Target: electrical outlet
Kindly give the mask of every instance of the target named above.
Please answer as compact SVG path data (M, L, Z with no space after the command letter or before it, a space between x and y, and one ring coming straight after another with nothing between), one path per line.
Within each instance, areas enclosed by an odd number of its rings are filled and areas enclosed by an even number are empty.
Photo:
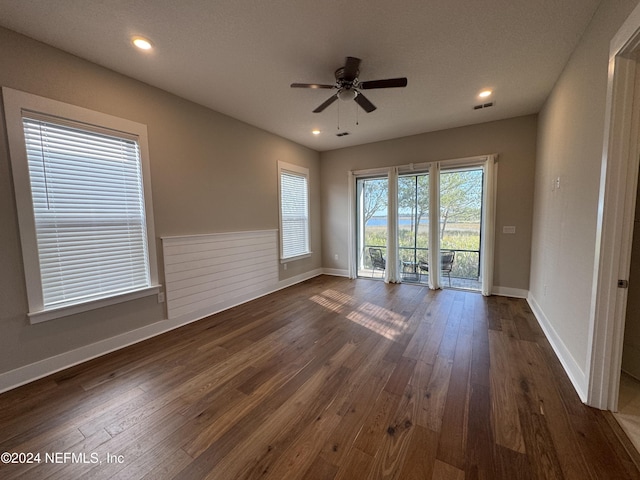
M339 256L338 254L334 254L334 260L338 261L339 260Z
M287 270L287 268L288 264L286 263L283 264L283 269L286 270Z
M158 303L164 303L165 301L165 293L163 292L159 292L157 295L157 299Z

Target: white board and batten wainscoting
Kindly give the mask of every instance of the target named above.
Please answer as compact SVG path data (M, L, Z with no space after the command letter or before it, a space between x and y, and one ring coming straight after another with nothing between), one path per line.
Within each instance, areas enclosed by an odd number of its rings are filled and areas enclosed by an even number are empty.
M278 282L278 245L277 230L269 230L201 235L162 237L167 307L168 320L191 320L206 316L273 290Z

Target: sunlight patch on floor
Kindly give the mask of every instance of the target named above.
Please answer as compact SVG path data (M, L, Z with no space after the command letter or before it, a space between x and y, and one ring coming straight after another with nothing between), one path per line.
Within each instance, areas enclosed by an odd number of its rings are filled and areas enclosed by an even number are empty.
M382 307L366 302L346 316L348 319L362 326L391 340L395 340L407 328L407 322L403 316Z
M312 296L310 300L334 312L344 312L345 307L349 307L354 303L352 297L338 291L329 289L317 295Z
M352 297L336 290L326 290L319 294L315 295L310 298L312 301L331 311L347 315L346 318L370 330L391 340L395 340L399 335L403 333L407 326L406 320L403 316L383 307L378 306L369 302L362 303L354 310L354 301Z

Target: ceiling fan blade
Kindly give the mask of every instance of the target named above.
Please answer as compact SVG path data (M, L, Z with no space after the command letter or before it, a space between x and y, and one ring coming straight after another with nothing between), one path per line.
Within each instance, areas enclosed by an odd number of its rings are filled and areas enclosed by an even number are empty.
M313 109L313 113L320 113L330 105L338 99L337 94L335 94L328 99L314 110Z
M362 82L359 84L358 88L363 89L389 88L402 87L406 87L408 82L406 77L402 77L400 78L387 79L381 80L377 80Z
M370 102L363 94L359 93L358 94L354 100L361 107L368 113L370 113L375 110L376 110L377 107Z
M355 57L346 57L346 60L344 70L344 80L351 82L357 77L359 71L359 67L361 60Z
M331 89L336 87L334 85L318 84L316 84L294 83L293 82L290 86L293 88L301 88L322 89Z

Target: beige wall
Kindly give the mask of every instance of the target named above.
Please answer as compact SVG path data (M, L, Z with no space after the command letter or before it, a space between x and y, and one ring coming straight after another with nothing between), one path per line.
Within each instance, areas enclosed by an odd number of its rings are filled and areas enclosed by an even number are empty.
M174 235L278 228L277 160L309 167L310 171L312 249L315 253L311 258L289 263L287 271L280 270L281 280L321 268L319 153L113 72L7 30L0 28L0 85L6 86L146 124L148 129L156 237ZM3 115L0 121L0 325L0 373L163 320L164 308L152 297L30 326L26 317L27 303L5 126ZM158 239L158 264L162 280L161 247Z
M593 299L592 284L595 261L597 212L603 144L609 48L610 41L628 15L639 2L636 0L604 0L595 15L559 79L539 116L537 165L536 170L530 297L555 335L565 365L574 364L585 376L588 370L588 350L590 330L589 311ZM577 371L574 379L583 383L577 386L585 392L589 380ZM560 189L552 189L552 183L560 177Z
M499 154L496 218L496 236L494 286L527 291L529 279L530 245L533 203L533 184L535 161L537 115L531 115L511 119L429 133L321 153L322 210L323 230L322 241L324 268L347 270L348 234L348 220L347 171L467 157L495 153ZM516 235L501 234L504 225L516 226ZM338 260L333 259L337 253Z

